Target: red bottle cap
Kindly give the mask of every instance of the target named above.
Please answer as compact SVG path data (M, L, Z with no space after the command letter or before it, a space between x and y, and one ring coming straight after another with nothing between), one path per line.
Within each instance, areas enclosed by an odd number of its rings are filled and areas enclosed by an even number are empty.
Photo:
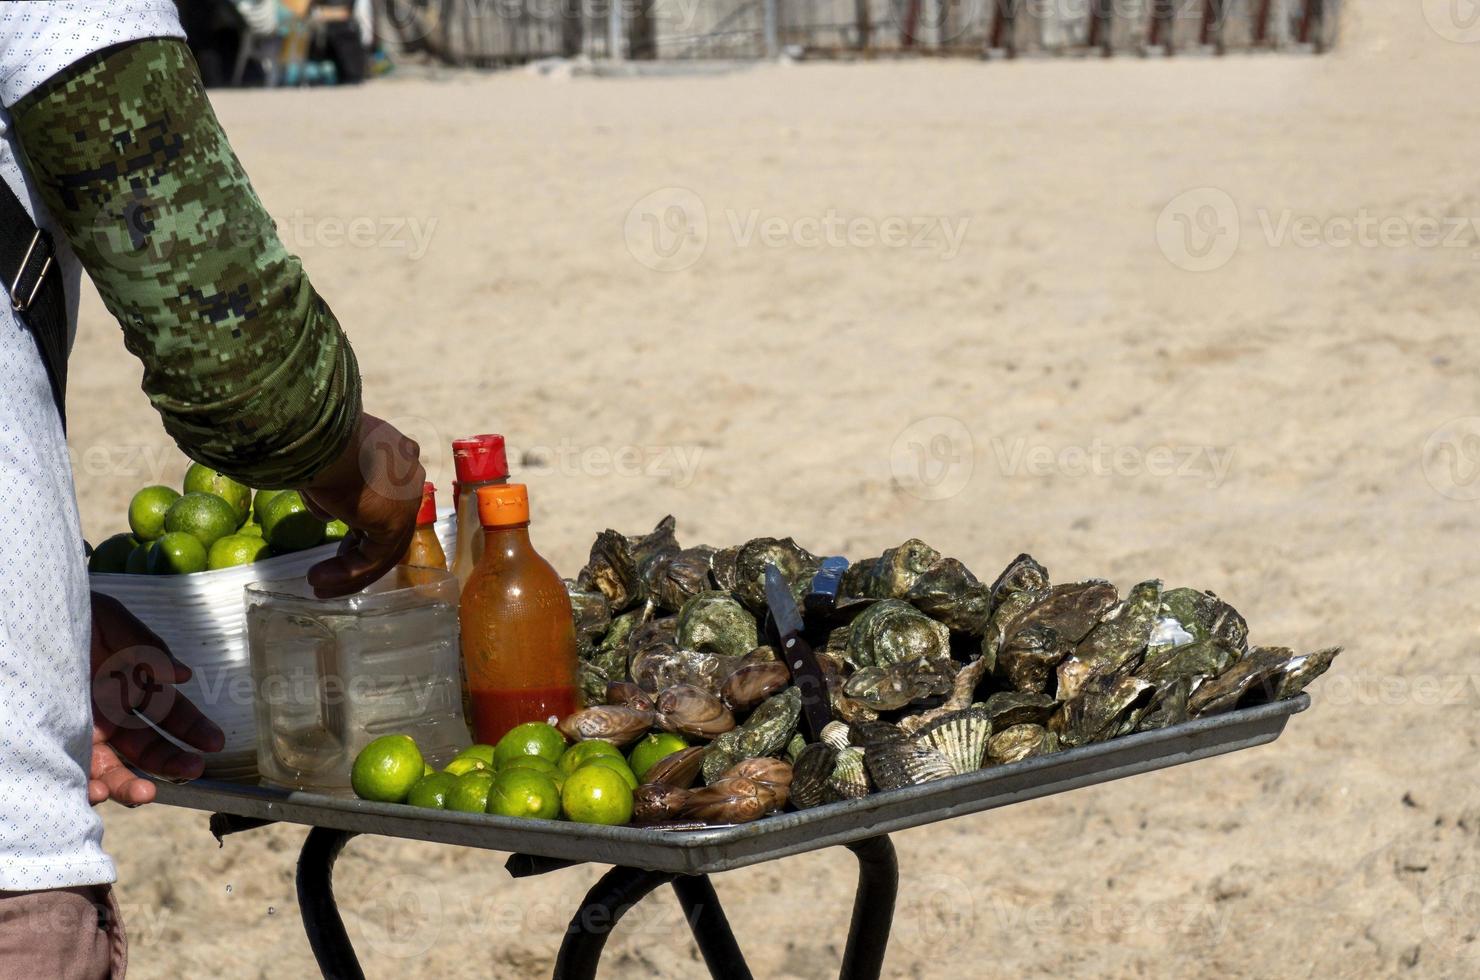
M471 483L505 479L509 476L504 436L496 434L485 434L452 441L453 455L457 480L464 485Z
M435 496L435 485L431 482L424 482L421 504L416 520L417 526L433 524L437 519Z

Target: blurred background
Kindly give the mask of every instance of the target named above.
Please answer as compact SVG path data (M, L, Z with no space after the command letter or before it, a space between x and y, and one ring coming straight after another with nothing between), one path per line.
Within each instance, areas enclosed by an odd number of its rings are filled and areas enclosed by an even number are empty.
M1059 581L1105 576L1122 588L1146 578L1214 590L1247 616L1255 643L1348 649L1279 742L1257 750L896 835L903 874L890 975L1471 977L1480 969L1480 880L1474 533L1480 489L1474 283L1479 261L1480 8L1465 0L981 3L668 1L623 8L552 3L185 4L217 110L260 196L352 338L364 374L366 406L418 437L439 488L451 481L451 438L500 431L534 504L534 543L567 576L579 569L597 530L643 531L673 512L684 545L789 535L814 552L866 556L918 536L990 580L1018 552L1031 551ZM106 810L137 977L313 975L291 881L302 828L273 827L216 847L200 813ZM543 976L594 868L512 882L498 854L362 838L339 861L335 889L369 976ZM185 465L148 406L115 325L89 290L71 367L71 438L84 528L94 541L122 528L129 495L148 482L178 483ZM835 975L850 911L853 859L838 851L718 876L716 885L757 976ZM608 976L694 977L703 969L670 896L661 895L626 918L609 943Z

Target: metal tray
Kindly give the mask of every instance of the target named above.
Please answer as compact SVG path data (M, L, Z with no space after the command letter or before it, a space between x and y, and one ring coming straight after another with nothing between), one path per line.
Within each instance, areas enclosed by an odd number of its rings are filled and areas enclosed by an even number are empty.
M179 785L158 782L158 802L192 809L381 835L691 875L725 871L812 850L855 841L1269 743L1281 734L1290 716L1310 706L1307 694L1289 700L1240 710L916 786L732 826L677 831L623 827L607 827L430 810L204 780Z

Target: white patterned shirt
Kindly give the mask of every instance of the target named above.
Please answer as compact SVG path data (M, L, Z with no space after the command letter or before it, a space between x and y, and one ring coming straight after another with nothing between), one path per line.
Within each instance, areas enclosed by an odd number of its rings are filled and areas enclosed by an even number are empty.
M90 601L80 526L66 443L38 348L6 303L0 300L0 890L37 890L115 881L115 866L102 847L102 823L87 801L86 785L91 753L91 713L89 691ZM73 2L0 2L0 102L6 109L55 74L92 53L123 42L153 37L184 37L172 0L77 0ZM0 176L56 242L68 301L69 330L74 332L80 267L30 187L20 164L7 112L0 109Z

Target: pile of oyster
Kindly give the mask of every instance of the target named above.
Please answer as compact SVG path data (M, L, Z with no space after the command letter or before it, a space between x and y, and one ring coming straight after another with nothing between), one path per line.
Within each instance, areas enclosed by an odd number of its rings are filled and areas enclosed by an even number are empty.
M784 574L801 607L822 561L789 539L759 538L730 548L680 547L669 516L649 534L630 537L608 529L596 538L587 564L569 586L579 639L584 709L559 722L570 739L602 739L626 747L653 730L678 733L694 744L654 764L637 791L634 823L738 823L787 807L804 808L926 782L1297 694L1329 667L1339 647L1301 655L1283 647L1249 647L1245 620L1212 592L1141 582L1123 596L1101 579L1052 586L1046 568L1021 554L988 586L959 562L914 539L847 567L836 604L826 609L825 640L815 652L825 678L832 719L812 742L799 729L803 697L765 636L764 568L772 563Z

